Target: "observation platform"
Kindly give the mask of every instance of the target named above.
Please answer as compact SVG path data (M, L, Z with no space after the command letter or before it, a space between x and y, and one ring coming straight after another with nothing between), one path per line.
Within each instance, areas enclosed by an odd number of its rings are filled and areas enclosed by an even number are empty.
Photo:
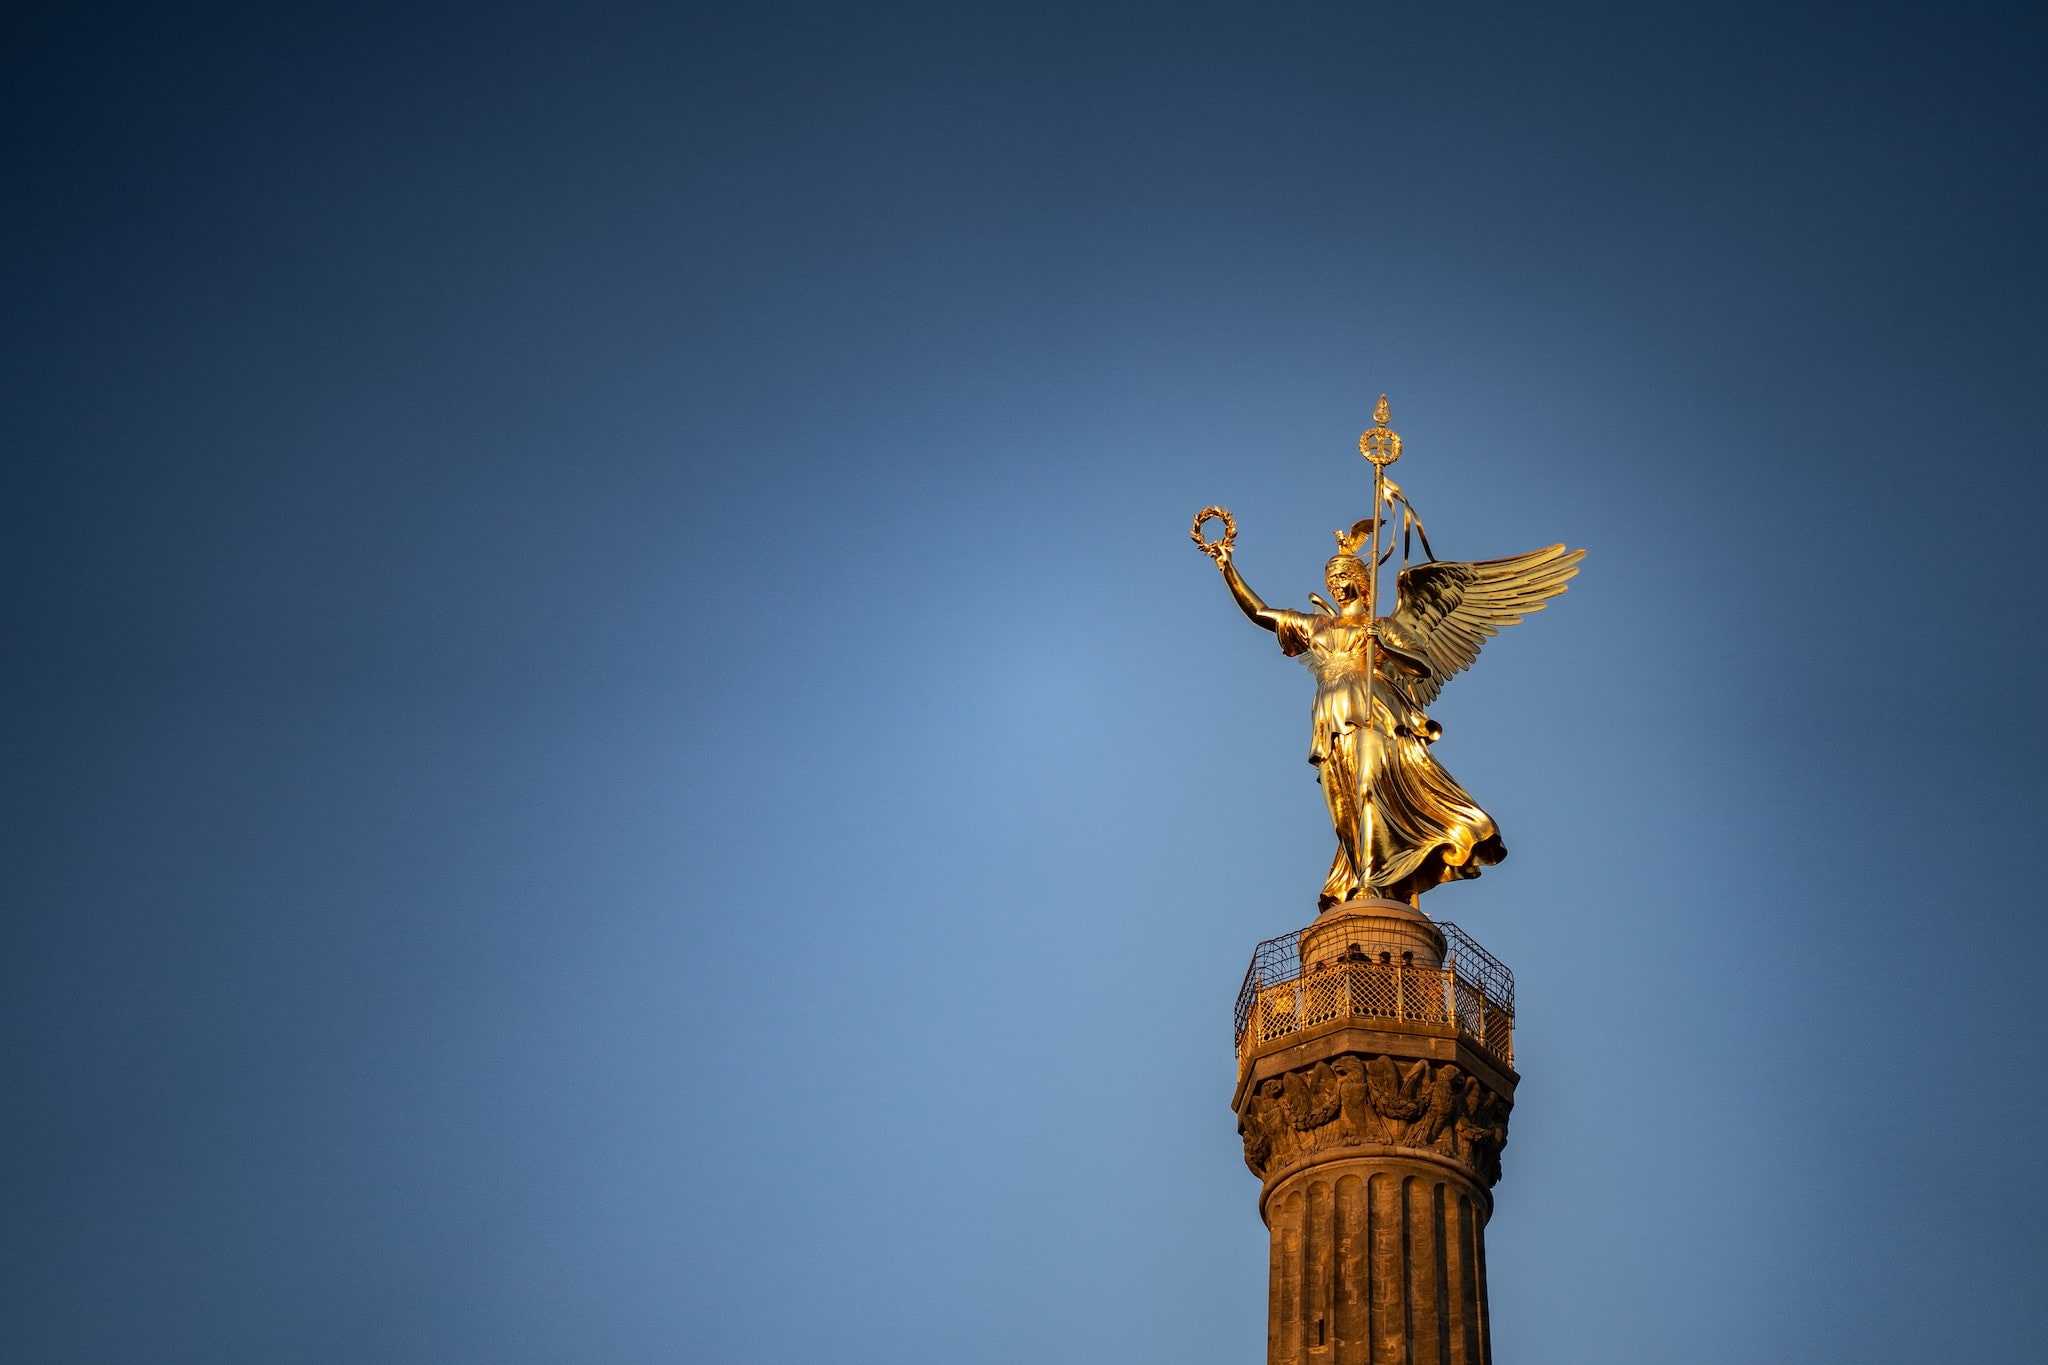
M1258 944L1233 1011L1241 1083L1261 1057L1305 1043L1309 1036L1348 1025L1433 1035L1472 1047L1513 1075L1514 984L1511 971L1455 925L1390 902L1355 902L1327 913L1311 926Z

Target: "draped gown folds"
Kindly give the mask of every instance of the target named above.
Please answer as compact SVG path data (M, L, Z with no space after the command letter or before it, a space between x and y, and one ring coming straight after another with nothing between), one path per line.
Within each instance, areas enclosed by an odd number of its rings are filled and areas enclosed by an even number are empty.
M1403 900L1446 881L1479 876L1481 866L1498 863L1506 854L1495 823L1429 753L1442 728L1413 702L1397 655L1383 642L1377 649L1373 676L1366 673L1367 620L1275 610L1282 652L1300 658L1316 675L1310 754L1339 843L1320 900L1325 906L1369 894ZM1369 880L1364 852L1370 840Z

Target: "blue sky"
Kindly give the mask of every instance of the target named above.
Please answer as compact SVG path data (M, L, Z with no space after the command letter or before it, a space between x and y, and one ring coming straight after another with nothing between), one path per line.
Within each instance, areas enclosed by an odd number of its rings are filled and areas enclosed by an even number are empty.
M1300 605L1369 486L1353 444L1382 391L1408 444L1399 476L1449 559L1586 546L1575 587L1446 690L1438 756L1502 823L1508 862L1428 899L1517 971L1522 1082L1488 1255L1499 1358L1524 1363L2022 1359L2048 1328L2038 821L2043 387L2044 21L2019 7L1316 5L47 10L17 28L7 85L4 749L4 1309L33 1361L1250 1361L1263 1349L1265 1247L1230 1116L1229 1007L1252 944L1312 915L1331 840L1305 757L1310 679L1241 619L1185 535L1196 507L1233 508L1242 570L1269 600Z

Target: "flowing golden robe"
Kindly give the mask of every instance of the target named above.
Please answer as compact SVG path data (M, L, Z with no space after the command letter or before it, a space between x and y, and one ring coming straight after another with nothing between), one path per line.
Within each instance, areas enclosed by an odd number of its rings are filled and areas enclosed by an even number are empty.
M1443 731L1417 704L1413 689L1429 677L1429 660L1400 636L1396 623L1381 617L1372 673L1366 671L1369 620L1361 615L1322 615L1269 609L1283 653L1301 658L1317 677L1310 752L1339 843L1321 898L1325 906L1367 894L1405 900L1446 881L1479 876L1482 866L1498 863L1506 854L1495 823L1433 758L1429 747Z

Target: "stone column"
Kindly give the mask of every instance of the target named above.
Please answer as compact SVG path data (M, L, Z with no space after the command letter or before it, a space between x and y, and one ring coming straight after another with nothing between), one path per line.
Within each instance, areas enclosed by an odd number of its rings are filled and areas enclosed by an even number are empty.
M1354 902L1327 913L1304 934L1300 984L1316 981L1358 1006L1317 1012L1324 1018L1243 1048L1235 1103L1248 1166L1263 1180L1259 1209L1270 1231L1269 1365L1491 1365L1484 1241L1516 1077L1498 1035L1491 1050L1478 1043L1485 1019L1461 1028L1455 1008L1381 1007L1395 983L1438 982L1443 940L1424 916L1402 905ZM1403 975L1401 951L1424 972Z

